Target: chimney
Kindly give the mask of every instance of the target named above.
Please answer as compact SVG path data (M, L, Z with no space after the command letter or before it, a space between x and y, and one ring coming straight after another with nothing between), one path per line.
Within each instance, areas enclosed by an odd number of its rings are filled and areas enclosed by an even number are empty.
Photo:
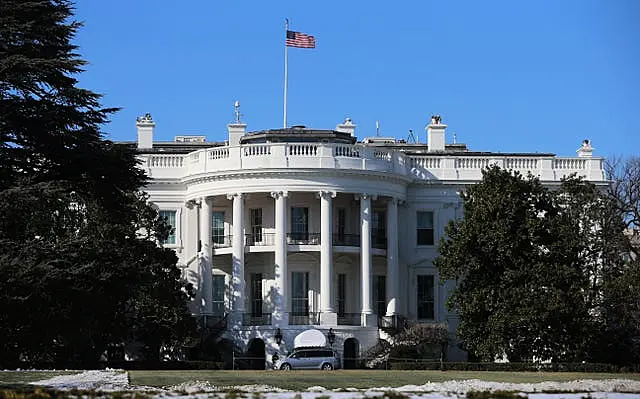
M432 115L430 124L426 128L427 132L427 136L428 152L445 151L445 134L447 125L441 123L441 119L440 115Z
M143 116L139 116L136 121L137 133L137 149L151 149L153 146L153 136L155 125L150 113L147 113Z
M578 157L592 157L593 150L593 146L592 148L589 138L582 141L582 146L576 151L578 155Z
M347 117L343 123L342 124L338 124L335 129L337 132L348 133L352 136L354 136L354 134L356 126L357 125L353 124L351 119Z
M236 146L240 145L241 137L245 135L247 125L241 122L240 102L236 100L234 104L234 111L235 121L228 125L228 146Z

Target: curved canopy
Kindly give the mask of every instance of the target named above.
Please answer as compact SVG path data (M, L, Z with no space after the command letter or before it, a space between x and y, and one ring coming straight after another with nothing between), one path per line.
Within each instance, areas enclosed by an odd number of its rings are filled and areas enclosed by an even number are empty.
M324 334L320 331L316 329L310 329L302 332L295 337L294 342L294 348L301 347L326 347L326 338Z

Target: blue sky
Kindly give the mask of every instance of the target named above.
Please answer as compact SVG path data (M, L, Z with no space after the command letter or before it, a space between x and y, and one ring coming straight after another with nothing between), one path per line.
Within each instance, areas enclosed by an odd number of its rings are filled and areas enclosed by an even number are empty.
M453 133L472 150L506 152L550 152L572 157L584 138L591 139L597 156L640 154L640 0L432 1L278 1L247 1L191 0L187 2L110 0L78 2L76 18L86 23L77 36L81 55L91 63L80 77L80 85L104 94L104 105L123 108L103 130L111 140L136 140L135 117L150 111L156 122L156 140L172 140L175 135L204 133L211 142L226 139L226 125L233 120L233 102L238 99L249 131L283 127L284 18L289 17L292 29L316 36L317 49L289 49L289 124L332 129L348 115L357 125L358 138L375 136L376 119L380 121L381 135L406 138L410 128L422 143L426 140L425 126L431 114L440 114L448 127L448 143Z

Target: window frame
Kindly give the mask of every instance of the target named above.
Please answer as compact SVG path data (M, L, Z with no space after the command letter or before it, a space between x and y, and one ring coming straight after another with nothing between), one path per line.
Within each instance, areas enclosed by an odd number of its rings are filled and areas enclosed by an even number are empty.
M173 224L169 223L169 219L167 222L172 228L172 231L169 235L166 240L159 240L159 244L168 247L179 247L179 232L178 225L180 218L180 214L179 209L175 208L163 208L158 210L158 217L166 217L162 215L165 213L173 213ZM172 237L174 242L170 242Z
M416 238L415 242L417 247L431 247L435 246L437 242L436 231L436 222L437 218L436 211L432 209L417 209L415 214L416 216L416 226L415 230ZM432 216L432 227L430 228L431 232L431 243L426 243L424 244L420 243L420 236L421 238L420 230L429 230L429 228L419 226L419 213L430 213Z
M216 244L221 245L225 245L226 229L226 225L225 220L226 214L225 210L212 210L211 215L211 244L215 245ZM222 214L221 223L221 227L216 225L216 215ZM222 234L216 234L216 232L220 232L221 230Z
M416 320L422 320L433 321L437 320L437 280L435 274L431 273L420 273L416 275L416 283L415 287L416 297ZM432 285L431 296L431 300L421 301L422 296L421 295L420 282L421 278L430 278ZM432 317L428 317L428 314L426 315L420 315L421 305L431 303ZM427 316L427 317L420 317L422 316Z

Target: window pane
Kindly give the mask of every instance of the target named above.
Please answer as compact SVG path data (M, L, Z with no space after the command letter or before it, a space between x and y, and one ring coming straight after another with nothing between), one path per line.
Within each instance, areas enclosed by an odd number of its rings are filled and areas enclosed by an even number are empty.
M212 295L213 313L216 315L223 315L225 311L224 305L225 285L225 275L213 275L212 288Z
M224 224L224 211L213 211L212 214L212 242L216 244L224 244L224 237L225 233Z
M433 229L423 229L419 228L417 231L417 244L420 245L434 245L434 233Z
M308 208L304 207L292 207L291 212L291 232L293 240L308 240Z
M308 272L292 272L291 293L292 291L292 311L293 315L307 315L309 310L308 307Z
M433 212L427 211L421 211L417 212L417 226L418 228L422 228L433 229L434 226L433 221Z
M164 244L176 244L176 238L176 211L159 210L159 216L164 219L169 226L171 226L171 230L169 236L160 243Z
M253 242L262 242L262 208L258 208L256 209L251 209L250 213L251 213L250 217L251 221L251 230L252 238Z
M435 280L433 275L417 275L417 307L418 319L435 319Z
M262 317L262 304L263 300L262 295L262 273L255 273L251 275L251 283L252 289L251 293L252 297L251 300L252 308L251 315L254 317Z

